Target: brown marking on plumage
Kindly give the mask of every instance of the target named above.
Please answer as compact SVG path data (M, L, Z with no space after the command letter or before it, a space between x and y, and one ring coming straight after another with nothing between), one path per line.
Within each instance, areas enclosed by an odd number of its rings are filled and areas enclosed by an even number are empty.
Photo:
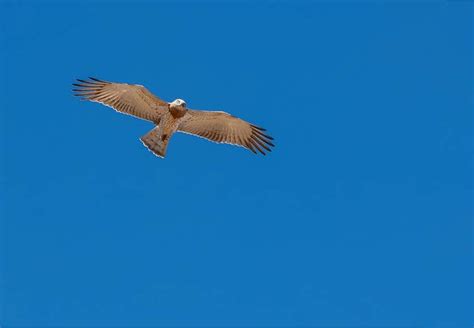
M182 117L186 114L186 110L181 108L169 106L169 110L173 118L177 119Z

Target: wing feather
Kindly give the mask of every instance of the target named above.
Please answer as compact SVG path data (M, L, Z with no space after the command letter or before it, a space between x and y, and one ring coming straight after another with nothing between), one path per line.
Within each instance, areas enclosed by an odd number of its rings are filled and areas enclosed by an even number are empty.
M265 156L265 151L269 152L274 145L270 140L274 139L265 133L265 129L251 124L241 119L224 112L210 111L200 111L189 109L178 127L178 131L202 137L214 142L231 144L241 146L255 153L259 152Z
M89 80L76 79L80 83L73 83L75 95L87 100L100 103L110 107L121 113L134 116L146 120L159 123L161 115L167 110L168 103L155 96L144 87L140 85L134 85L123 83L116 83L104 81L90 77Z

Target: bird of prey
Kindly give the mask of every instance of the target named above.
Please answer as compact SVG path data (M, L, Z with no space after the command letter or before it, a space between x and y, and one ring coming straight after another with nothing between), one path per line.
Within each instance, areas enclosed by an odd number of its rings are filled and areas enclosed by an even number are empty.
M266 151L270 152L274 144L270 141L274 139L266 134L264 129L222 111L205 111L188 109L185 100L177 99L169 103L155 96L142 85L109 82L90 77L88 80L77 79L78 83L73 83L75 95L87 100L100 103L110 107L119 112L152 122L156 127L140 138L143 144L153 153L159 157L164 158L166 154L167 146L172 136L176 131L201 137L217 143L225 143L244 147L257 155L257 151L264 155Z

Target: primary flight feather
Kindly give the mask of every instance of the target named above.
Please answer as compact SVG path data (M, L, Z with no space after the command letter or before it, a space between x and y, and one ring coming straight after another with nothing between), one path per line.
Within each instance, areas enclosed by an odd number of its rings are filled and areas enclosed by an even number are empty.
M274 144L270 141L274 139L266 134L264 129L221 111L204 111L188 109L186 103L181 99L177 99L170 103L162 100L154 95L141 85L134 85L123 83L116 83L104 81L94 78L90 78L86 80L77 79L78 83L73 83L75 95L94 102L98 102L114 109L119 112L152 122L157 126L140 138L140 139L147 148L157 156L164 158L166 154L167 146L171 137L176 131L198 136L219 143L224 143L241 146L255 153L259 152L265 156L266 151L270 152Z

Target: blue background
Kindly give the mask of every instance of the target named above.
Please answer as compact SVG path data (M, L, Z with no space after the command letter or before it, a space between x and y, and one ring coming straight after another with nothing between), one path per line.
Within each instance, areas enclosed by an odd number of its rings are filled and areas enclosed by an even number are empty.
M227 3L43 3L11 1L1 3L1 133L2 137L1 298L0 324L4 327L40 326L167 326L364 327L369 326L470 327L473 323L472 283L473 147L473 5L469 2L409 3L390 2L354 3L291 2ZM254 155L244 149L210 143L187 135L174 135L165 161L155 157L137 140L153 126L94 103L80 101L71 95L71 82L89 76L144 85L167 101L183 97L191 108L224 110L267 128L278 146L266 157Z

